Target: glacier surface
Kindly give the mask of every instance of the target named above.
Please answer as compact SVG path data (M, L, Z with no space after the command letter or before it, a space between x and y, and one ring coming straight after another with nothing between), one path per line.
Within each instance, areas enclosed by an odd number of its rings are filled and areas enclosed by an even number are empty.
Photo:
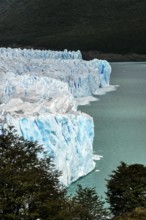
M111 66L107 61L103 60L99 60L95 59L91 61L86 61L81 59L81 56L79 52L72 52L75 58L73 60L70 55L72 53L65 51L66 56L65 57L69 59L61 58L61 53L56 51L54 54L57 54L55 60L52 55L48 58L41 58L43 57L47 57L45 52L40 55L39 51L31 50L25 50L5 48L1 48L0 53L0 70L5 73L11 72L17 75L23 75L40 76L38 77L44 76L54 78L58 80L62 81L68 84L70 92L72 93L74 97L82 97L100 94L100 88L104 88L108 87L110 82ZM50 52L51 55L54 51ZM32 53L32 58L30 57ZM10 81L9 79L6 80Z
M1 78L0 83L0 125L2 129L12 124L16 129L18 134L31 141L36 141L43 146L48 155L52 157L55 165L58 170L62 171L61 182L67 185L90 172L94 169L95 165L93 157L94 122L91 116L77 111L77 103L75 98L79 99L83 97L87 99L86 97L103 93L109 89L111 69L110 65L107 61L95 59L91 61L83 61L80 51L47 51L4 48L0 48L0 74Z

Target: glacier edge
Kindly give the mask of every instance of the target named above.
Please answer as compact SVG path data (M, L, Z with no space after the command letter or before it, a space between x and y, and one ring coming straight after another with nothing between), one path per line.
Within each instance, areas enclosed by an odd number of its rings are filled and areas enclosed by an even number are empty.
M110 65L107 61L95 59L91 61L86 61L82 60L80 51L75 52L64 50L63 52L59 51L44 51L26 50L6 48L0 48L0 72L1 76L0 87L0 126L2 129L10 125L15 127L19 135L31 141L35 141L44 146L44 150L51 156L57 169L62 172L60 180L63 184L67 186L78 179L78 178L87 174L95 168L95 163L93 157L94 122L92 117L84 113L77 111L78 103L86 104L85 98L95 101L94 95L99 95L110 90L110 79L111 69Z

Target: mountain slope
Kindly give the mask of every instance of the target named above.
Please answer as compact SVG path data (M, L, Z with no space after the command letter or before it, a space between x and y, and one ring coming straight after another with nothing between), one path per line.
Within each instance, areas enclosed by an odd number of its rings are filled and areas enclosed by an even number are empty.
M126 53L130 52L145 53L146 49L146 0L97 0L76 0L72 1L64 0L11 0L0 0L0 46L6 46L14 44L17 45L26 46L43 47L53 49L62 49L66 48L70 49L93 50L98 50L106 52L115 52Z

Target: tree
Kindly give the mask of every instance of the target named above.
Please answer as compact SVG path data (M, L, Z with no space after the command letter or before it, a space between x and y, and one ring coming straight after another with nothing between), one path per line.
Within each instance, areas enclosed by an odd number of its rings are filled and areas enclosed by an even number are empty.
M94 188L83 188L79 185L74 196L66 196L66 189L60 184L59 179L60 173L56 171L51 159L47 157L42 147L37 144L24 139L23 137L19 137L11 128L8 130L4 130L0 137L0 219L3 220L76 220L74 219L83 220L105 220L108 213L104 207L104 203L99 198ZM38 155L43 152L43 158L39 158Z
M110 207L111 211L115 216L120 215L127 212L131 212L133 210L138 207L142 208L146 208L146 168L144 165L138 164L128 165L123 162L121 162L121 163L115 171L110 175L110 179L108 180L107 181L107 201L110 203Z
M98 196L95 189L93 188L82 188L81 184L80 186L79 184L75 194L72 198L70 197L67 202L66 207L65 213L64 220L73 220L71 219L78 220L105 220L109 213L108 212L106 208L104 208L104 203Z
M25 140L14 133L13 132L12 128L9 130L4 130L0 137L0 220L35 220L39 219L44 220L55 220L60 219L59 214L63 207L65 196L66 191L61 185L58 178L60 174L59 172L55 170L54 166L50 158L49 159L44 152L43 158L38 158L38 154L43 152L42 147L35 143Z

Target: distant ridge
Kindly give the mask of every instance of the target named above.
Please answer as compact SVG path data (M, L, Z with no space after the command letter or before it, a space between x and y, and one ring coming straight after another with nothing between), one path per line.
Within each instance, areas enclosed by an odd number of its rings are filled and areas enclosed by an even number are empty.
M96 50L104 52L117 53L139 53L143 54L146 53L146 0L72 0L74 1L65 0L0 0L0 46L14 46L56 49L57 50L66 48L71 50L75 50L79 49L85 51L92 50Z

